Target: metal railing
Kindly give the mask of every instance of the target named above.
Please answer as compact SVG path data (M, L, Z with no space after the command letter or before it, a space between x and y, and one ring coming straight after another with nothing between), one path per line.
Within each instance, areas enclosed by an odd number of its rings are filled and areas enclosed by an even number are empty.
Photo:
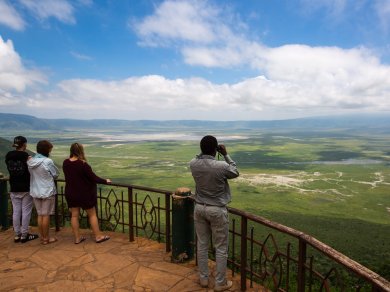
M385 291L390 292L390 282L377 274L307 234L244 211L232 208L228 208L230 216L229 241L229 255L228 262L233 274L240 273L241 281L241 290L244 291L256 282L273 291ZM129 241L134 241L135 237L142 236L161 242L165 242L166 252L171 252L171 234L172 192L165 190L133 185L115 183L108 185L99 185L97 211L100 225L102 229L125 233L129 233ZM69 224L70 216L64 195L64 180L57 180L57 192L58 190L55 218L56 229ZM6 190L7 179L0 179L1 190ZM86 214L82 213L81 217L86 221ZM7 193L0 193L1 197L7 196Z
M134 241L135 237L141 236L153 239L159 242L165 242L167 252L171 251L171 193L170 191L141 186L122 184L110 184L108 185L101 185L98 189L98 200L97 213L101 229L125 233L129 233L129 241ZM67 206L64 193L65 180L57 180L57 191L58 209L55 216L56 228L58 230L70 220L70 215ZM86 221L87 216L83 211L80 216Z
M372 271L316 239L304 233L253 214L229 207L231 226L231 239L230 243L231 253L228 261L234 274L236 270L240 272L241 280L241 290L246 290L248 279L251 286L253 282L259 282L272 291L375 291L390 291L390 282Z

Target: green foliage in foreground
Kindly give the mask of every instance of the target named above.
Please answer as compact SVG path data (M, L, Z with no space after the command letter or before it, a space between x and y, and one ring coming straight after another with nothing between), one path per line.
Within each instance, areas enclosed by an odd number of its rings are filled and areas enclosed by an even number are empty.
M212 133L219 137L223 136L229 152L240 168L240 177L230 182L233 195L232 207L242 209L308 233L390 280L390 159L388 147L390 140L390 136L367 133L353 134L339 130L319 132L265 133L253 130ZM194 184L187 164L199 151L199 140L163 141L163 137L158 141L133 142L116 140L126 140L126 130L111 132L99 132L87 133L72 131L62 133L40 132L30 132L32 142L44 137L51 140L55 146L52 157L60 167L68 154L70 144L77 140L85 145L88 161L99 176L111 178L114 182L148 186L162 189L173 190L181 186L187 186L194 190ZM200 137L210 132L192 134Z

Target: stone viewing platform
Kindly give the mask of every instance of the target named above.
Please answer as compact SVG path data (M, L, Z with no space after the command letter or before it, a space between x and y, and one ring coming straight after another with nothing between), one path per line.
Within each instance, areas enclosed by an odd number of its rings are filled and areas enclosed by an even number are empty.
M51 235L58 237L58 242L47 245L40 244L40 238L23 244L13 242L13 233L12 229L0 232L0 291L102 291L213 291L213 278L211 278L209 289L201 288L198 282L197 268L194 261L182 264L171 263L170 253L165 252L165 245L148 239L137 237L134 242L129 242L127 234L108 232L111 237L109 241L100 244L96 244L90 230L83 230L82 234L86 235L87 240L79 244L74 244L71 228L63 228L58 233L51 229ZM227 277L233 280L233 287L228 291L240 291L239 274L232 279L230 271ZM266 291L266 289L258 288L254 289L250 288L246 291ZM214 263L210 261L210 271L214 270ZM32 227L32 232L37 232L36 227Z

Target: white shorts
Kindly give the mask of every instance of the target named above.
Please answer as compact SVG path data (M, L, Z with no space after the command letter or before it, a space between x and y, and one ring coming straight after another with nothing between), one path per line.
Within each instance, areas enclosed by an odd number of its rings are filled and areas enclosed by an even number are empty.
M51 196L47 198L34 198L34 202L37 212L39 216L45 216L52 215L54 214L55 206L55 196Z

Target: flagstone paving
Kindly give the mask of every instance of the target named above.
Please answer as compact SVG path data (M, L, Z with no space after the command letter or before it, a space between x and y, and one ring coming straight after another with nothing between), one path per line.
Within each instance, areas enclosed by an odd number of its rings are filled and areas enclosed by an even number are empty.
M58 242L47 245L41 245L39 239L22 244L13 242L13 233L11 229L0 232L0 291L65 291L69 292L78 291L213 291L213 279L211 279L209 288L200 288L197 271L194 261L181 264L171 263L170 254L165 252L165 245L143 238L138 238L133 242L129 242L127 235L119 233L108 233L112 239L96 245L89 230L84 230L87 240L79 244L74 244L70 228L65 228L56 233L52 229L51 234L58 238ZM240 285L238 274L233 278L229 276L233 283L233 287L228 291L239 291ZM264 291L260 286L246 291ZM210 261L210 271L214 271L214 263ZM36 232L36 228L32 228L32 232Z

